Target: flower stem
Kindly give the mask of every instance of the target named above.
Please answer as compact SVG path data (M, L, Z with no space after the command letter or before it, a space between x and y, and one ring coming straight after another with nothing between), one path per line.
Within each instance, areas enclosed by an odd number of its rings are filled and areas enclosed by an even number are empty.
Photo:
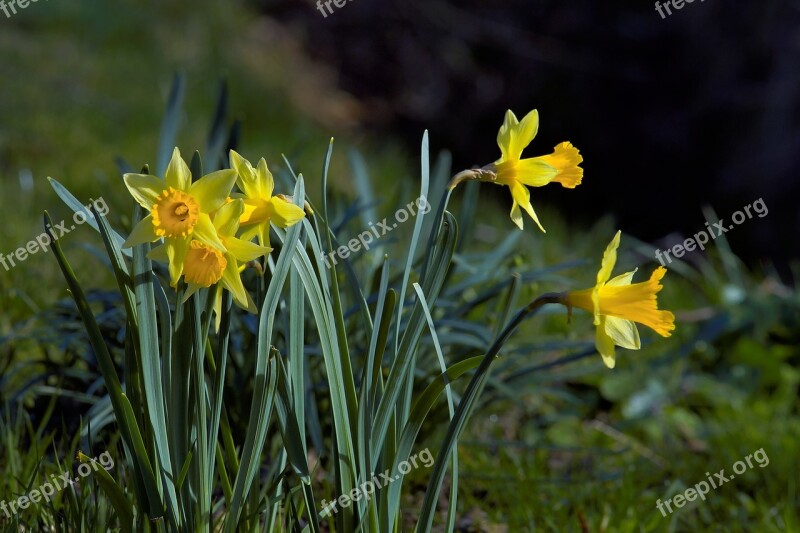
M457 444L458 439L488 378L490 366L507 340L524 320L533 315L546 304L565 304L566 293L547 293L540 296L523 308L519 310L500 333L485 355L467 387L457 408L441 447L438 453L431 478L426 493L417 528L418 532L431 530L435 507L443 482L450 455Z

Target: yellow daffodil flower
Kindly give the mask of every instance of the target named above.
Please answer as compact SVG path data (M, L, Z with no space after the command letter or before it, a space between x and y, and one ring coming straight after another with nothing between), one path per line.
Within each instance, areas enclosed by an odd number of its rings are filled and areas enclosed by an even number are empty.
M269 247L269 240L270 222L281 228L287 228L299 222L305 215L304 209L293 204L290 197L279 195L273 196L274 180L265 160L261 159L255 169L247 159L231 149L230 154L230 166L238 173L237 184L244 194L244 211L240 219L240 223L243 228L242 239L249 240L258 235L259 242L262 246Z
M612 369L615 365L615 345L629 349L640 350L640 337L635 322L645 325L664 337L669 337L675 328L673 312L658 309L657 294L663 287L660 282L667 270L663 267L656 268L648 281L632 284L632 279L636 270L609 279L616 262L621 233L618 231L605 251L595 287L567 293L566 304L570 307L577 307L593 313L596 330L596 346L606 366Z
M236 179L236 172L230 169L213 172L192 183L191 172L175 147L163 180L155 176L139 174L124 174L124 181L130 193L139 204L150 212L133 230L123 246L129 247L163 238L169 264L170 282L172 286L177 285L189 253L195 256L201 253L201 245L221 253L225 251L209 215L225 204Z
M183 275L188 287L183 298L184 302L201 288L207 288L217 283L232 293L234 302L242 308L254 313L257 312L257 307L243 285L240 275L244 267L239 265L269 253L272 249L235 237L239 227L239 220L244 210L243 200L233 200L222 206L213 216L213 225L218 237L224 248L224 252L197 240L192 240L183 267ZM216 328L219 329L221 314L222 290L217 290L214 306L216 317ZM168 261L166 246L160 246L152 250L150 257L155 260Z
M566 188L574 188L582 182L583 170L579 166L583 159L578 150L569 142L560 143L550 155L522 159L522 152L532 141L538 132L539 122L538 112L534 110L528 113L520 122L511 110L507 110L503 124L498 133L497 140L502 156L494 163L479 169L464 171L455 176L449 185L452 190L461 180L474 179L491 182L509 187L513 201L510 217L519 228L523 230L523 219L521 208L525 210L543 232L545 231L530 202L530 192L527 187L540 187L555 181Z

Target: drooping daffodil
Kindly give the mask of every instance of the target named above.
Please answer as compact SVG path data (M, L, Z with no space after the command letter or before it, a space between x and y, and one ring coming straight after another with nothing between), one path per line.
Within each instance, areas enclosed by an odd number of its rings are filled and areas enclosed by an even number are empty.
M658 309L657 294L663 287L660 282L667 270L662 266L655 269L649 280L638 283L631 283L636 270L609 279L616 262L621 233L618 231L605 251L594 287L567 293L565 303L570 307L577 307L593 313L596 330L596 346L606 366L612 369L615 365L615 346L636 350L640 349L640 337L635 323L640 323L652 329L663 337L669 337L675 328L675 317L672 312Z
M230 166L238 173L237 184L243 193L244 209L240 221L243 231L241 237L247 241L257 236L260 244L266 247L270 246L269 236L270 228L270 223L274 223L277 227L285 229L299 222L305 215L305 210L291 202L291 198L283 195L273 195L274 187L274 178L269 170L265 159L261 158L256 168L246 159L231 149L230 154Z
M236 171L229 169L217 171L202 177L193 184L190 169L181 157L179 149L175 148L163 180L153 175L126 173L123 180L134 199L150 213L135 226L123 247L130 247L164 238L164 251L169 263L170 285L176 286L181 276L189 254L198 255L208 248L224 254L225 249L209 216L225 203L236 180Z
M475 179L509 187L513 201L510 217L519 228L523 230L523 218L521 210L525 210L543 232L545 231L531 204L529 187L540 187L553 182L559 183L566 188L574 188L581 183L583 176L583 169L579 166L583 160L578 150L569 142L563 142L556 146L552 154L530 158L522 158L522 153L538 133L539 123L538 111L534 110L528 113L520 122L512 111L507 110L503 124L498 133L497 140L502 156L495 162L480 169L465 171L457 175L450 184L451 189L464 179Z

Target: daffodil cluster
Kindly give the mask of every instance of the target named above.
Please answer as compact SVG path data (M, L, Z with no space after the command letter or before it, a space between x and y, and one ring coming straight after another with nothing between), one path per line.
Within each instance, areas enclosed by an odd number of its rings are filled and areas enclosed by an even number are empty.
M189 168L176 147L163 179L147 174L124 174L124 181L133 198L149 213L133 229L124 246L129 247L144 243L164 241L149 252L150 259L168 263L170 284L176 287L182 277L188 287L184 295L184 301L198 290L218 283L232 294L233 299L240 307L255 312L256 307L243 285L240 275L247 263L269 253L269 230L271 222L282 229L294 225L304 217L305 211L292 203L291 198L281 195L273 196L274 180L263 157L256 167L234 151L230 152L230 169L216 171L193 181ZM217 312L221 302L221 291L217 291ZM241 192L233 192L235 184ZM251 242L256 236L259 243Z

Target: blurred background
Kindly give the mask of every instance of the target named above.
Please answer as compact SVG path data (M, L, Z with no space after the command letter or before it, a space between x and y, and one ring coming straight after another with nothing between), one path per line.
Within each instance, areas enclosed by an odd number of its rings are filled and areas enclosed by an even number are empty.
M652 260L656 248L664 249L705 228L707 205L729 225L732 213L762 198L769 215L751 218L727 233L723 250L690 253L678 270L696 266L702 274L670 294L689 332L655 366L594 379L561 375L583 403L571 421L556 420L552 405L535 421L552 429L545 441L569 447L583 420L607 411L649 446L668 434L679 435L690 450L709 451L726 439L742 438L752 452L766 433L785 443L800 433L797 411L798 308L793 288L798 275L800 199L800 1L696 1L662 19L651 2L615 2L523 0L350 0L324 15L313 1L293 0L215 2L54 0L35 3L11 17L0 15L0 253L8 255L40 233L42 210L48 209L57 221L70 215L47 183L46 176L58 178L83 200L104 197L115 225L124 230L130 224L130 204L118 171L121 162L137 167L154 163L158 130L175 73L184 74L185 98L179 145L186 155L204 146L219 92L228 92L227 121L239 121L239 146L248 158L267 157L271 168L283 169L282 154L318 188L322 161L330 136L338 145L331 177L334 189L354 201L357 195L347 153L352 148L363 153L379 197L418 187L420 136L429 129L432 153L455 171L492 162L500 156L495 139L506 108L521 116L536 107L542 120L538 136L524 154L541 156L563 141L571 141L584 155L585 179L575 191L553 186L532 190L532 201L552 240L546 244L528 219L523 239L535 259L518 258L518 262L597 258L615 227L640 240L632 265ZM5 375L32 352L30 340L40 349L42 318L71 312L54 258L39 253L11 270L0 269L1 370ZM94 272L97 287L112 287L111 278L81 243L98 237L85 226L66 238L77 271ZM481 220L507 228L510 202L506 188L480 186ZM742 287L707 274L710 259L728 276L733 265L753 276L750 295L761 300L743 303ZM0 400L26 399L29 386L61 371L45 364L47 371L19 388L0 389ZM796 443L786 449L780 473L796 472ZM477 472L488 467L491 450L464 459ZM679 476L687 482L708 466L701 459ZM713 464L736 460L740 451L731 449ZM771 494L785 494L783 479L769 488ZM487 427L517 411L486 418ZM64 330L49 339L64 349ZM624 494L633 501L642 481ZM528 442L541 437L511 431ZM647 482L657 486L663 475L650 475ZM736 415L747 421L748 429L734 424ZM69 341L82 342L77 325ZM753 505L761 500L741 486ZM715 412L701 423L704 407ZM545 464L560 460L545 452ZM581 444L601 446L600 437ZM655 410L669 420L650 418Z

